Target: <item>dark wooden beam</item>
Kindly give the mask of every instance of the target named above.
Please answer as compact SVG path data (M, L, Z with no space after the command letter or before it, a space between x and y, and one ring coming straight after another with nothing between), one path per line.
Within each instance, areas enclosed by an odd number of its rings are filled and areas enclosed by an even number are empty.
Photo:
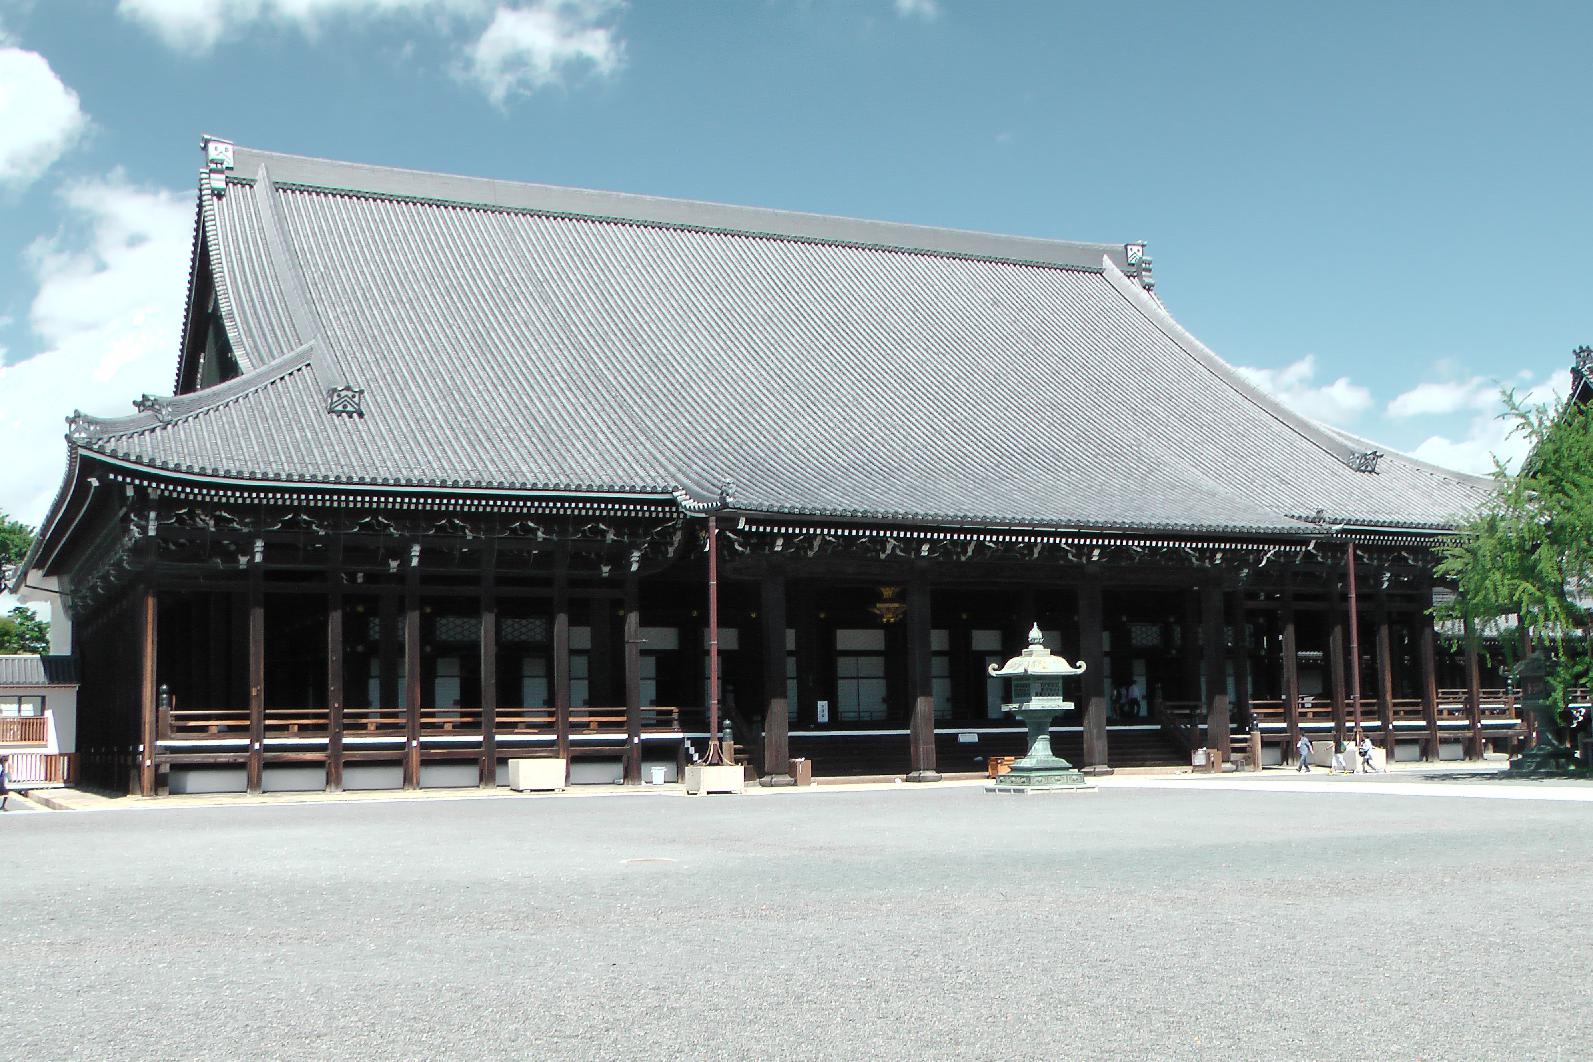
M1485 746L1481 721L1480 666L1479 641L1473 621L1468 616L1463 622L1464 660L1467 689L1466 705L1469 723L1470 737L1468 754L1470 758L1480 759L1484 756Z
M343 573L335 561L327 573L327 670L326 679L328 714L328 738L325 781L325 790L334 793L343 791L345 704L344 675L344 618Z
M1106 675L1103 630L1104 621L1101 583L1091 579L1078 586L1079 653L1085 667L1082 682L1084 761L1081 769L1086 773L1097 775L1111 774L1107 727L1108 702L1106 694Z
M479 648L480 652L479 673L482 742L479 770L479 784L481 788L497 788L496 717L498 690L496 568L496 539L489 539L482 557L480 595L481 599Z
M1250 652L1247 617L1244 605L1245 593L1241 588L1228 591L1228 614L1232 635L1232 664L1235 706L1240 717L1248 723L1250 719Z
M1207 711L1207 741L1209 747L1220 749L1225 762L1231 754L1231 714L1227 687L1226 648L1223 635L1224 595L1221 585L1213 583L1201 588L1202 616L1202 655Z
M1282 692L1285 705L1285 714L1287 729L1287 743L1284 752L1284 761L1289 762L1297 759L1297 748L1300 736L1299 702L1300 698L1297 633L1297 622L1293 589L1290 584L1285 590L1281 606L1282 638Z
M420 789L420 712L423 686L422 677L422 652L421 609L419 597L419 557L417 548L411 555L405 574L404 608L405 612L404 658L405 662L405 751L403 763L403 788L408 789Z
M1376 647L1375 652L1377 675L1377 692L1380 722L1383 730L1383 745L1389 763L1394 763L1397 743L1393 717L1393 691L1391 629L1386 599L1380 592L1375 599L1374 614Z
M1329 613L1329 642L1327 654L1329 666L1330 690L1333 706L1334 738L1337 743L1345 743L1347 734L1346 711L1347 702L1346 683L1346 657L1345 614L1343 610L1341 589L1338 598L1340 604Z
M931 593L927 573L921 568L913 572L907 587L907 637L910 725L910 770L906 777L909 782L937 782L941 780L936 761L934 705L932 680Z
M263 589L263 557L257 554L249 569L247 609L248 621L248 659L247 670L249 721L249 744L246 774L246 788L249 793L262 792L263 772L265 650L265 623Z
M1424 717L1429 734L1428 753L1430 759L1436 761L1441 759L1441 730L1439 726L1437 707L1438 698L1437 691L1436 635L1432 616L1424 611L1416 614L1413 621L1417 628L1418 651L1421 676L1421 691Z
M570 736L571 680L570 612L567 549L556 550L553 591L552 672L552 698L555 714L556 754L565 760L568 769L571 747Z
M398 677L400 654L403 640L399 622L399 598L391 594L381 594L378 606L379 628L379 703L377 707L394 710L400 706L401 698Z
M624 760L624 784L629 785L640 785L642 781L641 704L641 642L638 581L634 573L626 576L624 586L624 691L626 714L626 754Z
M157 764L159 728L158 715L159 711L157 683L158 604L155 589L146 582L138 594L140 740L139 789L141 796L150 797L157 794L158 774Z
M759 783L765 786L789 786L795 784L789 773L789 729L786 671L786 629L787 625L786 582L783 572L771 571L764 575L761 584L760 616L763 639L762 652L762 670L765 707L763 725L763 757L765 772Z

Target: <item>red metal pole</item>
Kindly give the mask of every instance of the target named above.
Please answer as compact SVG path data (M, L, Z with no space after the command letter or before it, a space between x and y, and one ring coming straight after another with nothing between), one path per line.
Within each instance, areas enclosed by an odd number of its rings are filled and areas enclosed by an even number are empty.
M719 631L717 585L717 522L715 516L709 515L708 520L707 542L708 546L708 611L709 721L709 733L707 763L711 765L722 764L722 758L719 743L719 707L720 689L719 666Z
M1352 673L1352 696L1354 707L1354 728L1357 742L1361 737L1362 717L1361 663L1358 636L1358 601L1355 560L1355 544L1352 539L1347 546L1347 563L1348 569L1350 649Z

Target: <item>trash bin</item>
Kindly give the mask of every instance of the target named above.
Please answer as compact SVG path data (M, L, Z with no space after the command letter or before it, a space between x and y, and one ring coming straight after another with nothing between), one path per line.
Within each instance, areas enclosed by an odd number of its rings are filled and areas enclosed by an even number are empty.
M812 784L812 772L811 761L805 758L794 758L789 760L788 767L788 773L798 786L807 786Z
M648 766L648 771L650 784L657 785L661 785L666 784L667 776L667 766L662 764L653 764Z

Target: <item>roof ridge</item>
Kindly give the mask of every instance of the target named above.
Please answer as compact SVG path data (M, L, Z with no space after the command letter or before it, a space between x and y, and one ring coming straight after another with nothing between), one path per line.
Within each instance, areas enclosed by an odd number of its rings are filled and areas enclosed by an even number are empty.
M1128 265L1126 244L1056 240L767 208L440 173L333 160L235 147L236 165L226 178L231 183L253 184L243 173L268 164L276 187L566 217L677 228L754 237L824 243L1009 262L1099 272L1102 256L1124 267Z

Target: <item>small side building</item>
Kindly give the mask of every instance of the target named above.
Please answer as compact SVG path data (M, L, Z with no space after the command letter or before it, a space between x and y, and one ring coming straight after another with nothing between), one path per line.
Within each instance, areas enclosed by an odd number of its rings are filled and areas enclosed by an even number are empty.
M8 758L8 776L13 787L64 784L74 780L76 739L78 680L74 658L64 655L0 655L0 754Z

